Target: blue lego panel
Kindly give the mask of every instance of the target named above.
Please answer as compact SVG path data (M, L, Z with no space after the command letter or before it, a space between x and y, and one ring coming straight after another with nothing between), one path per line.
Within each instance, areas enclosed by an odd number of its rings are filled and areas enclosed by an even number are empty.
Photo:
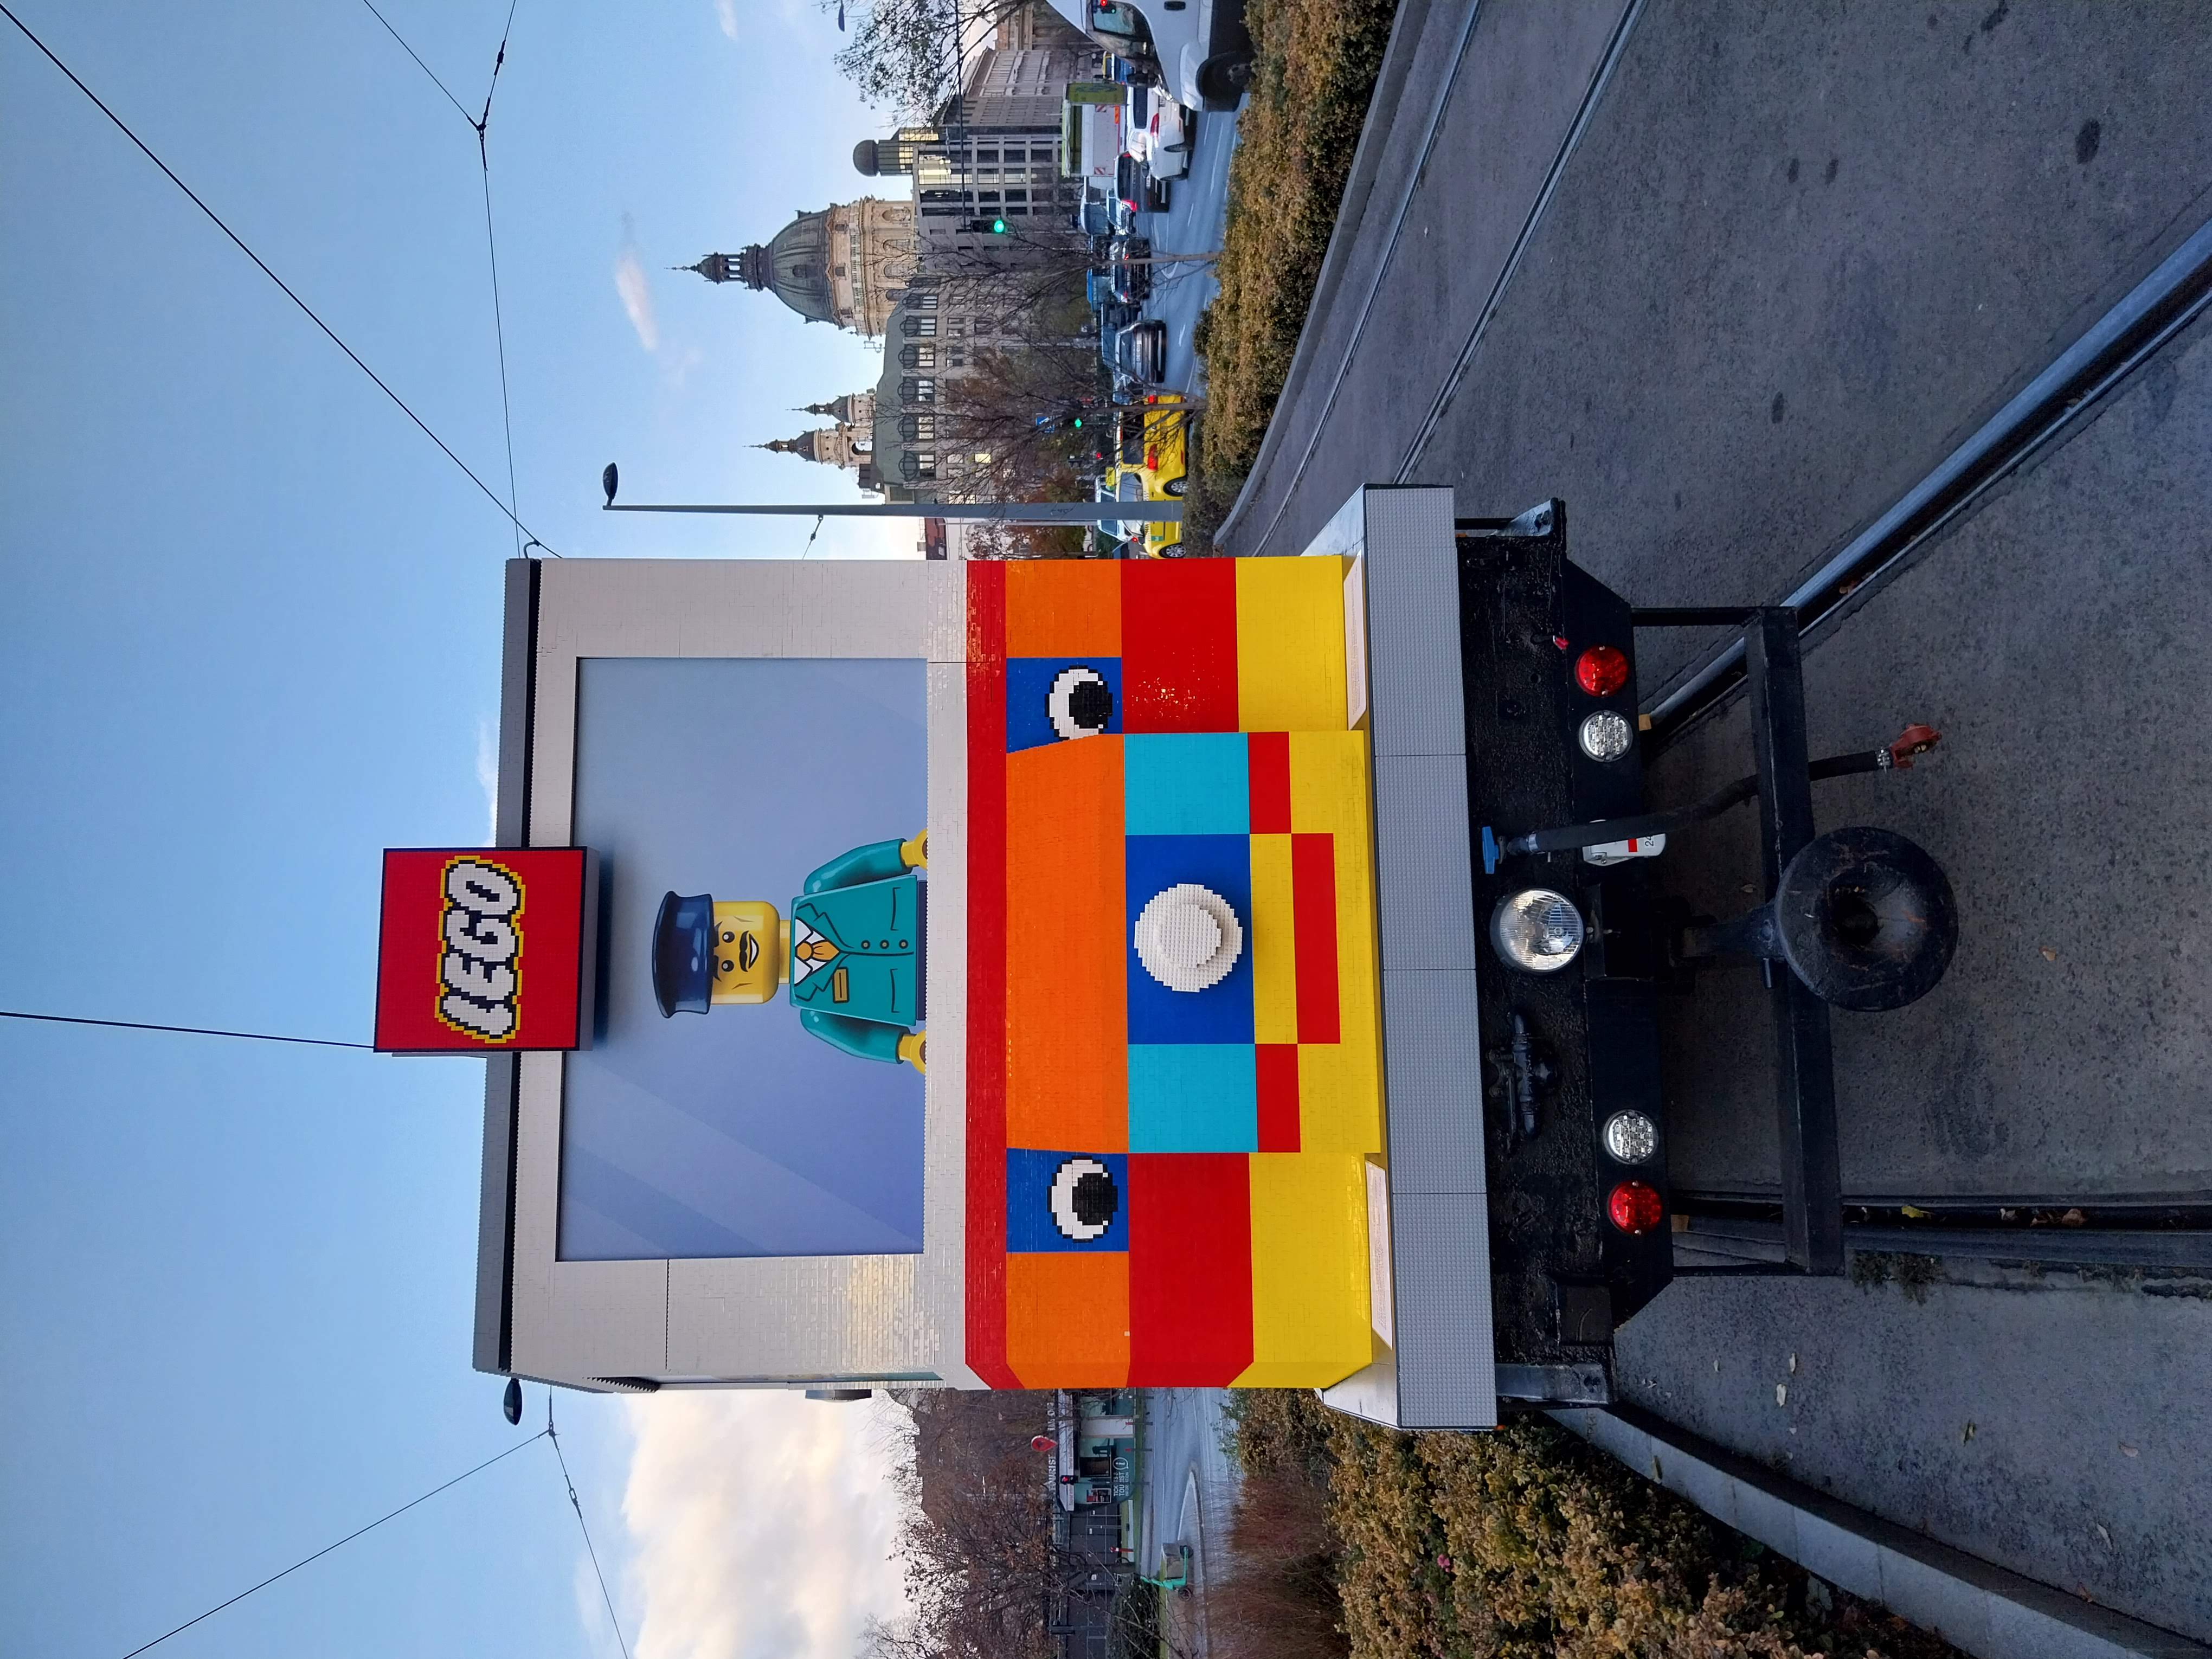
M1244 836L1250 830L1246 737L1240 733L1157 733L1132 735L1124 739L1125 827L1128 836Z
M1009 752L1069 740L1082 735L1119 734L1122 730L1121 665L1119 657L1064 657L1060 658L1008 658L1006 667L1006 747Z
M1242 836L1129 836L1125 842L1126 909L1123 943L1127 977L1127 1041L1133 1045L1153 1043L1252 1043L1255 1039L1251 945L1251 882L1249 839ZM1133 944L1135 921L1147 902L1164 890L1184 882L1204 885L1229 902L1243 932L1243 947L1225 978L1195 994L1172 990L1152 976L1139 958Z
M1130 1152L1250 1152L1258 1150L1255 1049L1249 1043L1133 1044L1128 1059L1128 1134Z
M1007 1252L1012 1253L1073 1252L1122 1253L1128 1249L1127 1155L1010 1148L1006 1154Z

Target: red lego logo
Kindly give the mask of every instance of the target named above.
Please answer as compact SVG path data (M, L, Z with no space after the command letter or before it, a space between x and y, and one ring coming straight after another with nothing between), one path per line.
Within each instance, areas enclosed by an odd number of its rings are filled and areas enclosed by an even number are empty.
M462 1052L571 1048L584 1046L586 936L591 858L581 848L477 850L396 849L386 852L375 1048L390 1052Z

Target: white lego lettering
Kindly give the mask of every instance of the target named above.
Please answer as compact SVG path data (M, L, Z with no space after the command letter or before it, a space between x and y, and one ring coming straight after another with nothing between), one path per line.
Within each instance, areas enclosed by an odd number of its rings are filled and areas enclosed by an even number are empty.
M514 1008L505 1003L483 1003L455 991L442 996L438 1006L442 1017L451 1023L490 1040L501 1040L512 1033L517 1020Z
M445 871L440 934L445 947L440 955L438 1015L447 1026L487 1041L505 1041L519 1026L517 961L523 944L518 919L525 899L521 884L507 869L488 861L465 858L454 860Z
M445 878L445 896L451 905L499 917L509 915L520 907L522 894L519 882L505 869L472 860L458 860L449 866Z

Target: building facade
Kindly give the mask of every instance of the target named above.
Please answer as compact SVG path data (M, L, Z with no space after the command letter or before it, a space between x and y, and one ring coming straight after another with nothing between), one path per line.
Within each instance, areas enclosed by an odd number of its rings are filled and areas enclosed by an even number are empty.
M750 245L734 255L713 252L688 269L716 283L738 282L756 291L771 292L808 322L825 322L868 337L880 337L899 294L919 270L921 246L916 235L913 204L867 197L797 216L767 243Z

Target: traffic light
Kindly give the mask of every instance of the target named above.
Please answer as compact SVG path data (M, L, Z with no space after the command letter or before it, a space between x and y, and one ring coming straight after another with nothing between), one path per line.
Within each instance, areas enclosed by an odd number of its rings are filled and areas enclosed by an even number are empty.
M1006 222L1003 217L981 218L978 217L963 222L962 228L967 234L1004 235L1006 231Z

